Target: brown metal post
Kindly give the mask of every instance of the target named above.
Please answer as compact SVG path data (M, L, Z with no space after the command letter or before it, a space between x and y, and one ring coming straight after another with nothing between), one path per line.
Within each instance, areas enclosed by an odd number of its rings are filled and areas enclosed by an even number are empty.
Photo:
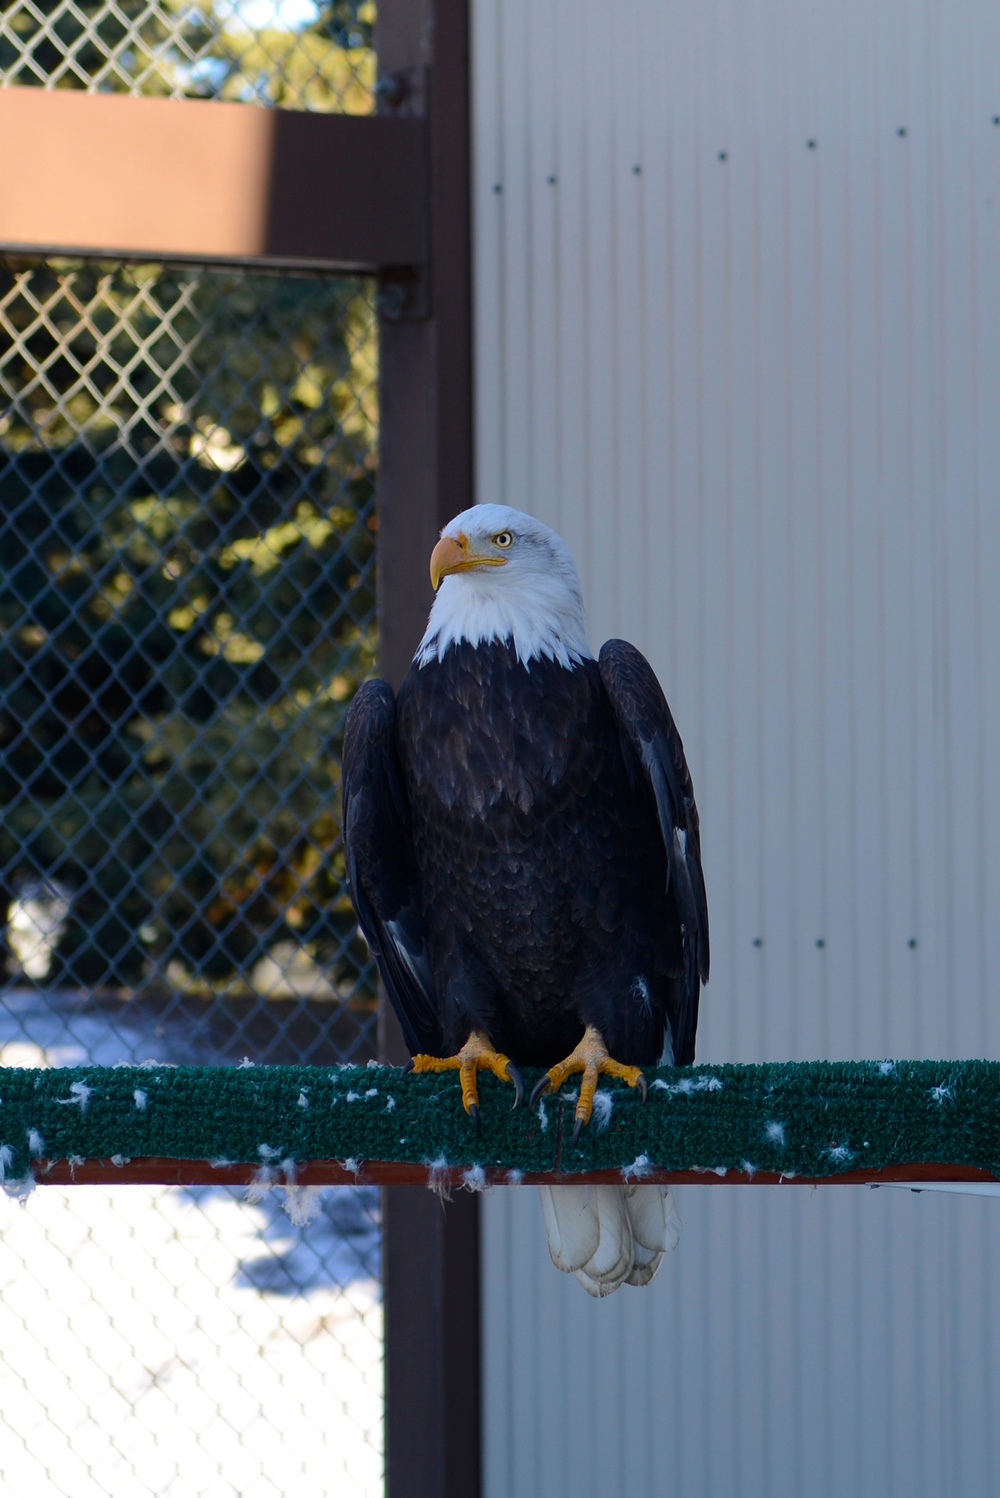
M377 43L381 76L391 97L393 83L404 92L392 109L427 111L427 264L414 281L383 273L380 372L382 419L379 550L381 658L383 672L395 682L404 674L425 623L431 597L426 563L441 524L473 502L471 303L467 0L383 0L379 7Z
M379 0L377 41L382 112L426 114L428 203L426 258L419 276L382 274L380 381L382 417L379 506L379 611L382 673L398 685L422 632L431 598L427 564L437 532L446 520L473 502L468 27L468 0ZM386 1300L386 1498L478 1498L480 1491L479 1239L477 1199L461 1192L447 1205L420 1188L390 1187L384 1191L384 1280ZM400 1062L407 1055L396 1019L384 1003L379 1030L383 1059Z

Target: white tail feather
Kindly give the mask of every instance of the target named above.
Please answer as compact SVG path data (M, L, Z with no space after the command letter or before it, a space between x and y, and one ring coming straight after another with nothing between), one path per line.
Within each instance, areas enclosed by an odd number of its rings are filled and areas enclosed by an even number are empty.
M663 1256L663 1251L653 1252L636 1243L634 1261L630 1272L626 1279L625 1283L635 1286L641 1286L650 1282L656 1273Z
M576 1186L539 1187L551 1258L558 1268L571 1273L595 1298L610 1294L622 1284L644 1285L654 1277L664 1253L678 1245L680 1224L669 1186Z
M591 1296L599 1298L609 1295L618 1288L620 1281L608 1282L594 1279L581 1269L574 1271L573 1277L584 1287Z
M674 1249L679 1241L681 1223L677 1213L671 1189L665 1186L628 1186L623 1188L634 1239L645 1249L660 1253Z
M591 1209L592 1186L565 1186L539 1189L551 1257L558 1268L567 1272L574 1272L588 1262L598 1248L600 1236L600 1219Z
M622 1192L617 1187L597 1186L594 1190L592 1211L597 1213L599 1224L599 1240L597 1248L583 1267L590 1276L602 1283L613 1282L617 1284L628 1272L632 1261L633 1247L632 1234Z

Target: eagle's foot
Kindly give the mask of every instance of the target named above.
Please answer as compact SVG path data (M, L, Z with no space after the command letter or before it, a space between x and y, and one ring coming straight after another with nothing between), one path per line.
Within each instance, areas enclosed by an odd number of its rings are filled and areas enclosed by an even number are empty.
M496 1050L483 1032L473 1031L465 1044L455 1056L440 1058L421 1053L413 1057L411 1068L414 1072L436 1072L458 1069L463 1107L479 1130L479 1106L477 1076L478 1070L489 1070L501 1080L512 1082L515 1090L514 1108L523 1100L523 1082L519 1071L509 1058Z
M583 1127L590 1122L595 1093L600 1075L614 1076L626 1081L630 1087L639 1087L644 1101L647 1095L647 1087L641 1068L623 1064L611 1058L599 1032L594 1026L588 1026L581 1040L569 1057L548 1070L532 1091L528 1106L533 1107L539 1096L546 1091L556 1092L572 1074L582 1073L580 1093L575 1112L575 1120L572 1138L575 1144Z

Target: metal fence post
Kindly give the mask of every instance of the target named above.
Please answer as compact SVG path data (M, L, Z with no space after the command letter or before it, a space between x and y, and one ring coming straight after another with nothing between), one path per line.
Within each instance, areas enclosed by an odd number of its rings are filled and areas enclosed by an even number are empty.
M379 502L379 605L381 669L396 684L404 674L424 625L429 602L426 562L441 524L473 502L468 23L467 0L381 0L377 36L383 110L427 112L428 243L424 284L402 284L385 275L380 348L382 439ZM479 1243L477 1200L464 1194L443 1205L429 1191L388 1187L384 1202L384 1278L386 1302L386 1453L388 1498L478 1498L480 1482ZM401 1061L406 1055L397 1023L383 1001L380 1023L381 1053L386 1060Z

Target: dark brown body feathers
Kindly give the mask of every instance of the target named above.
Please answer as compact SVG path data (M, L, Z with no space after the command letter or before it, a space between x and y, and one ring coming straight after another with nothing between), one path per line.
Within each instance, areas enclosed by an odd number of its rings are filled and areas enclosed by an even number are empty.
M700 982L708 977L708 931L696 812L680 740L652 671L641 655L623 642L608 642L600 657L568 669L546 659L520 664L507 643L452 647L441 661L411 668L394 704L387 683L366 683L351 706L344 750L345 830L352 897L412 1050L452 1054L476 1027L520 1064L549 1066L572 1050L587 1023L597 1026L615 1058L637 1065L658 1062L668 1027L676 1062L692 1060Z

